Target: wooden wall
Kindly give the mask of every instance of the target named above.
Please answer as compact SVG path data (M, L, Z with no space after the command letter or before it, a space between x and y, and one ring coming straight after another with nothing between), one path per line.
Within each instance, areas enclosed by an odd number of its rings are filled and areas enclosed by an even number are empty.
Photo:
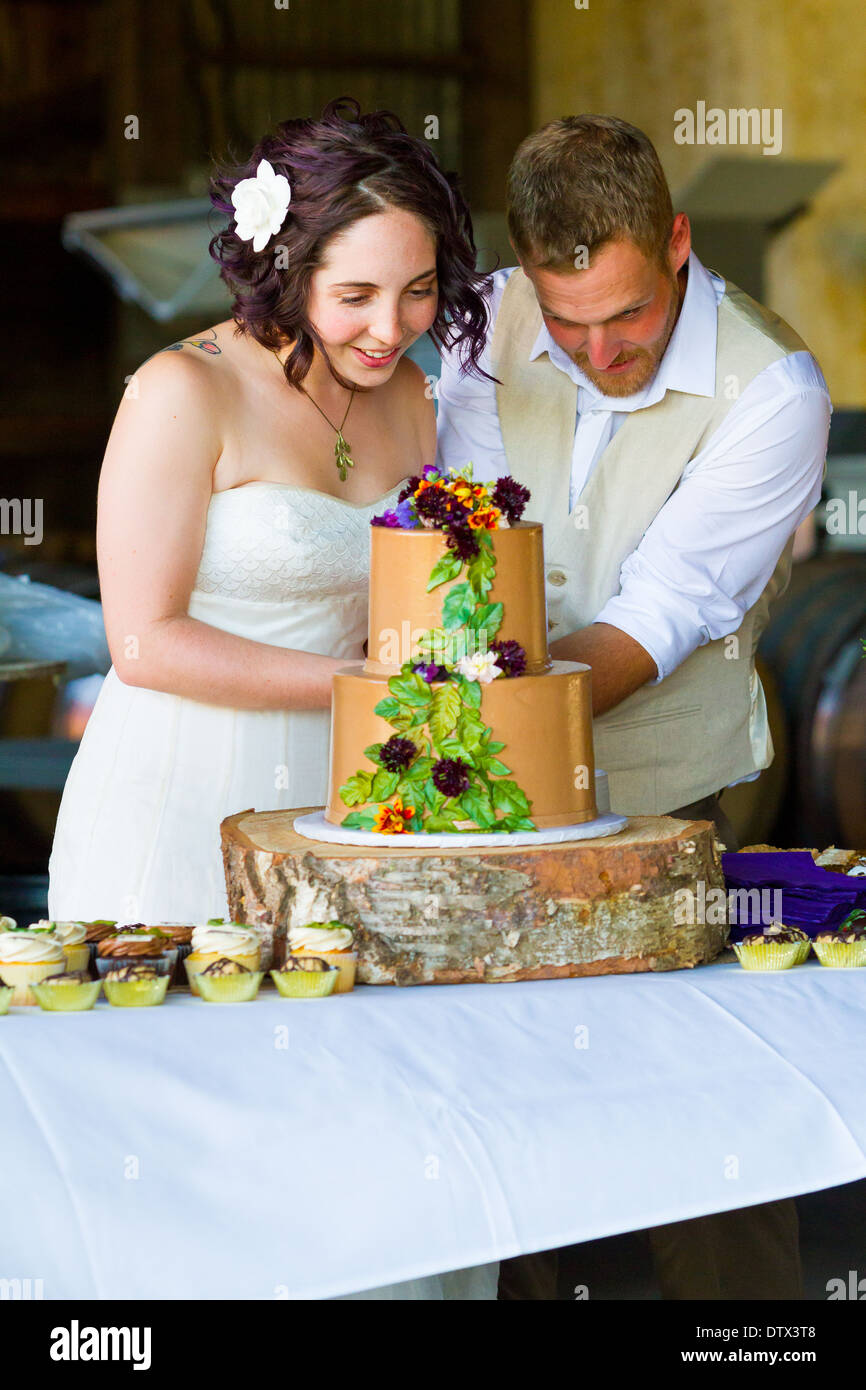
M841 160L843 167L818 193L810 212L777 235L769 257L766 300L798 329L818 357L837 405L864 408L866 399L866 49L862 0L689 0L643 3L639 0L588 0L587 8L578 10L572 0L532 0L533 128L559 116L585 111L617 114L644 129L656 145L675 192L712 153L705 147L674 144L674 110L705 100L708 106L782 108L785 158Z

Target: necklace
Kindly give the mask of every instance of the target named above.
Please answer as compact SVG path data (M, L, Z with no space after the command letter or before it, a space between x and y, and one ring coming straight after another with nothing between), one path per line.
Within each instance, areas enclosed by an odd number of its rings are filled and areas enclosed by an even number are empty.
M341 425L338 429L313 399L302 385L301 389L332 429L336 431L337 436L334 449L335 462L341 481L346 482L348 468L354 467L354 462L350 455L350 446L343 436L343 430L354 396L356 388L353 384L350 397ZM279 359L277 349L271 349L275 356Z

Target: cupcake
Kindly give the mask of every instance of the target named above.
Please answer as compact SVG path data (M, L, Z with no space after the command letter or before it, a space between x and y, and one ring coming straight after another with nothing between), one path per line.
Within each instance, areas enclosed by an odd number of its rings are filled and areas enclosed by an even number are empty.
M849 968L863 966L866 962L866 913L858 912L851 915L835 929L819 932L814 939L814 949L822 966L837 968ZM859 918L864 919L861 925Z
M281 969L270 972L279 992L283 997L300 998L324 997L334 993L340 977L340 972L338 967L319 957L308 957L289 955Z
M257 924L228 921L222 918L216 919L207 919L207 925L225 929L236 929L248 932L252 932L256 939L259 949L259 967L263 970L269 970L273 964L274 954L274 926L269 922Z
M195 975L197 991L201 998L208 1002L234 1003L251 1001L255 998L263 977L263 972L250 970L238 960L227 957L218 957Z
M28 933L18 930L0 933L0 979L6 985L13 986L12 1005L35 1005L37 1001L30 986L40 983L49 976L64 972L66 965L63 947L50 933Z
M50 921L43 919L30 925L29 931L42 932L53 935L63 947L66 961L67 972L78 972L86 969L90 959L90 951L86 939L86 924L72 921Z
M192 994L198 994L196 978L207 966L223 957L241 963L249 972L258 972L260 964L260 947L256 934L245 927L236 925L220 926L208 924L194 927L192 935L192 950L184 962Z
M31 987L40 1007L47 1011L82 1011L91 1009L95 1003L102 986L99 980L91 981L83 971L66 971L60 974L50 976L44 981Z
M773 923L761 932L746 933L741 942L731 943L741 966L748 970L766 971L787 969L803 962L809 954L810 940L806 933L797 928L778 923Z
M102 982L108 1002L113 1006L126 1007L152 1006L163 1003L169 983L169 973L158 973L153 964L128 963L113 965L104 976Z
M288 934L288 947L290 955L306 957L314 956L337 967L340 974L335 986L335 993L349 992L354 988L357 954L353 949L353 930L337 921L324 922L310 923L302 927L290 928Z
M192 934L194 929L192 925L160 922L158 926L160 931L166 934L177 951L177 957L170 981L171 986L186 987L186 977L183 963L192 951Z
M156 927L146 927L141 923L109 933L98 942L96 964L98 974L105 979L110 970L119 965L139 964L151 966L157 975L169 977L177 959L177 948L171 943L171 938Z
M98 943L116 929L117 924L115 920L103 919L99 919L85 924L85 940L88 946L90 964L95 970Z

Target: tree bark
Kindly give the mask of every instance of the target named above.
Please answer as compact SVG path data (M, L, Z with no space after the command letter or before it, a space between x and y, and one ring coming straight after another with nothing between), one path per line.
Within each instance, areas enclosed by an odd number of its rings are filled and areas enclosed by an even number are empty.
M634 817L617 836L560 844L493 849L368 847L313 841L294 832L293 820L318 808L272 812L244 811L226 818L220 825L231 919L257 927L278 964L285 956L287 928L336 919L355 930L359 983L397 985L521 980L686 968L711 960L722 950L727 936L723 896L724 882L713 824L706 821L685 822L669 817Z

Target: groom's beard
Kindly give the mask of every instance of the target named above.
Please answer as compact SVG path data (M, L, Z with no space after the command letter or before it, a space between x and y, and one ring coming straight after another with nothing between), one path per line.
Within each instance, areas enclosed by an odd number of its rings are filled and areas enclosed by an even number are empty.
M634 365L626 372L614 375L592 368L587 353L581 352L573 355L573 359L582 372L601 394L613 397L624 397L632 395L644 388L654 376L670 340L678 315L682 298L678 278L672 277L672 290L668 314L664 328L655 343L649 348L628 348L619 353L611 366L635 357Z

